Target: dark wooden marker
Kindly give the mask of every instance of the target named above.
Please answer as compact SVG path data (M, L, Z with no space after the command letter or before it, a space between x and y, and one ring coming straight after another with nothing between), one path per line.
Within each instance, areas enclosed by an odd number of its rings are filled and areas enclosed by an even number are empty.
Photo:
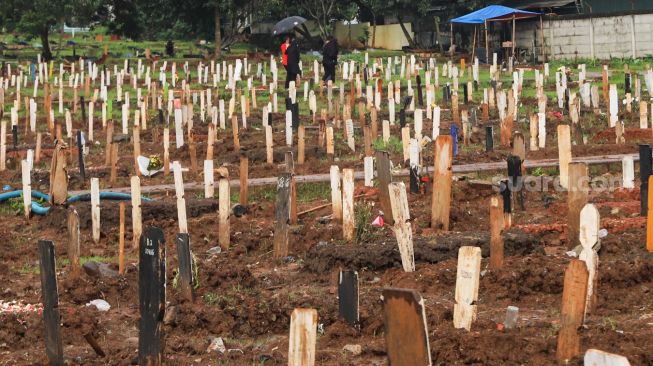
M45 334L46 354L51 365L58 366L64 366L64 361L62 343L59 326L60 322L60 313L58 307L58 294L56 276L54 245L52 241L46 240L40 240L38 243L43 311L43 316L45 328Z
M166 270L166 259L164 233L160 228L152 227L146 230L140 239L139 256L139 308L140 312L139 331L139 348L138 357L140 366L157 366L163 364L164 341L163 330L163 320L165 313L165 292Z
M351 326L358 327L359 325L359 302L358 273L355 271L340 271L338 287L339 307L339 315L347 321Z

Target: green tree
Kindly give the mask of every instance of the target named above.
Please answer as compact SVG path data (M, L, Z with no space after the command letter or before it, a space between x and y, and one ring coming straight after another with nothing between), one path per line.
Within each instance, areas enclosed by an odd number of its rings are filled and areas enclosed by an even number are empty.
M5 20L5 26L11 31L19 31L33 37L39 37L42 43L42 53L43 59L47 61L52 59L52 55L49 43L49 34L53 27L63 27L64 23L83 25L92 18L98 5L95 0L4 0L0 2L0 13L9 14Z

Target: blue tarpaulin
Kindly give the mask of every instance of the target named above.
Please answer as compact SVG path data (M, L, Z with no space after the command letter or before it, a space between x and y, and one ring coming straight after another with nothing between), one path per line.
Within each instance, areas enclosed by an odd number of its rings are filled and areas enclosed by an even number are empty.
M533 17L539 15L539 13L515 9L499 5L490 5L490 6L483 8L463 16L449 20L451 23L474 24L482 24L490 20L502 20L512 19L514 15L516 19Z

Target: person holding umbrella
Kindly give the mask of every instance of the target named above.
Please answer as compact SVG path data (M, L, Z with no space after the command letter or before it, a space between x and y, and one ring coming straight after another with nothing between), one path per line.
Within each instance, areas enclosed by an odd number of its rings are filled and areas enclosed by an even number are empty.
M329 35L323 47L323 58L322 62L324 70L324 74L323 79L325 83L330 80L335 83L337 59L339 50L337 40L331 35Z
M284 43L282 43L281 48L281 53L282 63L283 67L287 70L288 59L286 51L288 46L290 45L290 36L286 36L285 39Z
M297 77L301 75L301 71L299 67L300 55L299 45L297 41L293 36L289 36L290 40L290 44L286 47L287 63L286 68L287 72L287 76L285 84L286 89L288 89L290 81L296 81Z

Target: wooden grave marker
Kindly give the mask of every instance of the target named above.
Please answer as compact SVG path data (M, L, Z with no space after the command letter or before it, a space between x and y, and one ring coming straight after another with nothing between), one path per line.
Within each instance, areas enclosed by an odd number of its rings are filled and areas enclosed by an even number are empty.
M70 263L70 271L69 275L72 279L76 279L79 275L81 270L80 259L80 238L79 217L76 209L71 205L68 210L67 224L68 234L68 255Z
M334 221L338 222L342 222L342 201L341 178L340 171L338 165L332 165L330 168L330 184L331 190L332 212L333 217Z
M181 293L186 300L191 302L194 301L194 290L193 285L194 281L193 276L193 265L192 254L190 248L190 238L188 233L178 233L176 239L176 247L179 266L179 281Z
M567 229L568 248L572 249L580 244L579 238L580 228L580 214L582 209L588 202L589 191L588 168L586 163L576 162L569 164L569 176L568 199L568 225Z
M464 246L459 249L457 269L457 276L455 292L455 301L453 315L454 328L465 328L468 332L471 328L472 322L476 320L478 293L480 273L481 257L481 247Z
M585 262L576 259L572 259L565 271L561 311L561 328L558 335L557 346L557 358L561 361L567 361L574 357L579 355L581 351L581 340L577 330L583 324L587 291L588 272Z
M619 355L610 353L595 349L588 349L584 356L584 366L630 366L630 363L626 357Z
M343 213L342 211L343 229L343 238L348 241L354 240L355 223L354 210L354 169L343 169L342 174L342 190L343 194L342 203Z
M220 246L224 249L228 249L230 245L230 188L228 172L227 168L221 168L217 170L219 175L218 182L218 198L219 202L218 213L218 231L219 229L218 237Z
M503 266L504 252L504 245L502 233L504 227L503 218L503 207L500 196L493 196L490 201L490 253L489 268L494 269L498 269Z
M288 256L289 232L288 226L290 218L291 182L292 174L288 172L282 172L279 176L277 184L277 191L275 213L274 252L274 258L280 258Z
M415 271L414 251L413 246L412 230L405 184L402 182L389 183L390 200L394 222L392 229L395 234L399 248L403 268L405 272L411 272Z
M437 137L435 143L434 178L431 209L431 228L437 231L449 231L449 219L451 198L452 192L451 188L452 182L452 168L453 148L452 137L449 135L442 135Z
M339 276L338 288L339 310L339 315L349 324L354 327L359 327L359 279L357 271L340 271Z
M139 340L138 359L140 365L156 366L164 364L164 346L163 321L165 313L166 296L165 292L166 270L166 255L164 234L161 229L154 227L149 227L140 238L139 255L139 311L140 315L139 326Z
M119 272L120 275L124 275L125 271L125 257L124 253L125 247L125 210L126 206L125 202L120 202L119 205L119 256L118 260Z
M41 240L38 243L40 269L41 291L41 298L43 305L43 320L45 328L45 332L44 336L46 349L46 354L51 365L56 366L64 366L64 359L62 341L60 333L60 323L59 300L57 284L54 245L53 241Z
M295 308L291 314L288 359L288 366L314 366L316 353L317 323L318 316L316 309L309 309Z
M141 199L141 195L140 178L137 176L131 176L131 194L132 216L132 226L133 244L133 248L137 248L142 234L142 222Z
M579 240L582 246L582 251L580 252L579 259L585 262L588 270L588 275L587 296L585 308L585 314L593 311L597 302L597 293L596 289L598 282L598 270L599 258L594 246L599 243L600 216L599 212L595 206L591 204L586 204L580 212L580 227Z
M99 178L91 178L91 205L92 227L92 235L93 241L97 244L100 239L100 201Z
M428 335L424 301L420 294L413 290L392 288L385 288L383 292L383 301L385 332L386 349L389 365L399 366L403 365L420 366L431 366L431 356Z

